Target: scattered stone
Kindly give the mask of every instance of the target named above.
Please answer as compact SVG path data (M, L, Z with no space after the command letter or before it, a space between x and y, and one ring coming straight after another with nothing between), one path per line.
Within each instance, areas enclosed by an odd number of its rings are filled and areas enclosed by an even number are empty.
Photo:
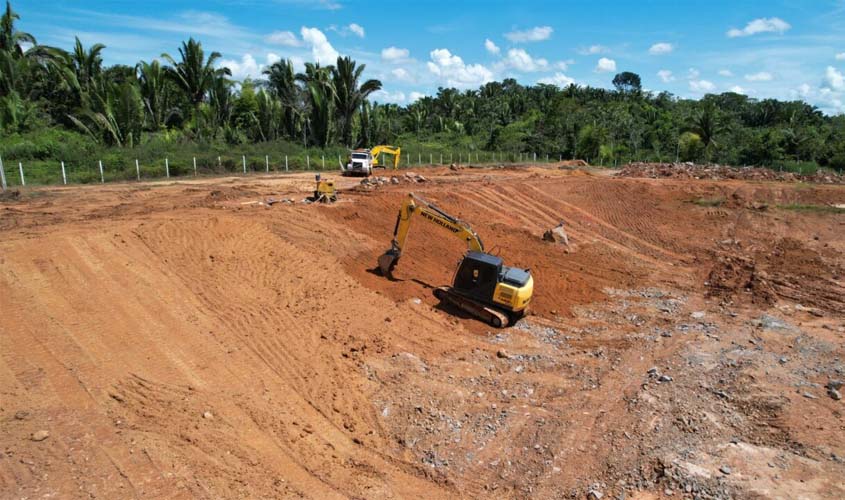
M29 412L24 410L20 410L15 413L14 418L17 420L24 420L29 416Z
M828 389L828 394L832 399L837 400L841 400L842 397L840 392L836 389Z
M690 316L691 316L692 319L703 319L705 316L705 312L701 311L695 311L697 312L692 312Z
M391 177L391 183L394 184L399 184L400 182L398 178L396 177Z
M732 473L732 469L728 466L726 465L722 465L719 470L724 474L726 475L730 475Z
M499 358L504 359L509 359L509 355L505 350L501 349L496 352L496 356Z
M817 399L817 396L814 395L808 392L805 392L802 394L804 398L811 399Z
M31 440L37 442L43 441L47 439L50 435L48 431L44 430L41 430L37 431L31 435Z
M658 379L659 382L669 382L673 381L673 378L670 376L663 374L665 375L661 375Z
M522 365L518 365L520 366L515 367L514 371L517 373L521 373L524 371L524 367Z
M213 414L209 411L205 411L202 415L203 418L206 419L211 420L214 418Z
M654 375L658 373L658 368L656 367L652 367L648 369L647 373L650 375Z
M827 383L826 387L829 389L838 390L843 387L843 381L839 380L832 379Z
M779 363L782 364L786 364L788 362L788 358L786 357L782 357L779 359Z
M587 498L590 500L600 500L603 498L604 494L601 492L595 489L590 489L587 494Z

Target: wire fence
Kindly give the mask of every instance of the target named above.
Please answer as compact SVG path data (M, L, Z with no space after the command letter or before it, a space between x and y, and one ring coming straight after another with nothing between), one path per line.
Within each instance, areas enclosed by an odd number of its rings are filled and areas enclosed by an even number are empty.
M279 173L297 171L340 171L340 166L348 160L341 155L311 154L279 155L251 155L199 155L186 158L181 155L177 161L165 156L159 160L109 163L99 159L84 163L74 163L61 160L43 161L5 161L0 155L0 182L3 190L13 187L40 185L66 185L116 182L149 181L209 176L263 173ZM532 163L547 163L564 160L562 155L556 155L518 152L458 151L446 153L421 151L403 151L400 158L399 168L459 164L474 164L478 165ZM378 164L385 167L393 163L383 153Z

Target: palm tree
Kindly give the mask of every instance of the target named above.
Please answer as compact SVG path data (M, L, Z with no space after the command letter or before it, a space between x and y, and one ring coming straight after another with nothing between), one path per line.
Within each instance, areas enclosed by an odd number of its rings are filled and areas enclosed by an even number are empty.
M288 60L278 61L262 72L268 77L270 89L280 101L282 106L284 115L283 120L286 133L289 137L294 138L297 132L296 127L298 120L305 113L302 89L297 86L296 76L292 62L289 58Z
M332 71L332 77L338 116L340 123L340 133L343 143L347 146L352 147L352 130L354 117L358 112L361 105L371 93L381 89L382 85L379 80L371 79L359 85L359 81L366 65L356 66L356 62L348 57L338 57L336 66Z
M324 147L331 142L332 134L332 120L334 116L335 90L331 77L333 66L321 67L319 63L309 63L305 65L305 73L296 74L296 80L303 85L309 107L310 115L306 123L311 132L312 138L317 145Z
M101 53L105 48L105 45L99 43L92 46L86 51L78 37L76 37L74 49L70 56L71 65L74 69L78 83L84 91L89 91L95 79L101 74L103 61Z
M166 96L166 72L157 59L149 63L143 61L139 62L135 67L140 92L148 115L149 115L152 129L155 130L159 129L165 122Z
M12 10L9 0L7 0L5 12L0 19L0 52L7 52L12 54L17 58L22 57L24 53L23 44L36 45L36 40L31 34L23 32L17 31L14 26L14 22L19 19L19 15Z
M190 38L187 42L183 42L179 50L181 61L177 61L167 53L161 55L170 65L165 69L168 75L186 94L196 109L204 99L214 83L215 79L220 76L231 76L231 72L227 67L215 69L214 63L223 56L218 52L212 52L206 60L204 51L200 42Z
M75 116L69 116L70 120L81 130L87 133L97 141L120 147L127 146L131 147L139 142L143 120L143 106L140 95L136 86L130 82L120 84L99 79L93 87L90 99L90 106L84 109Z

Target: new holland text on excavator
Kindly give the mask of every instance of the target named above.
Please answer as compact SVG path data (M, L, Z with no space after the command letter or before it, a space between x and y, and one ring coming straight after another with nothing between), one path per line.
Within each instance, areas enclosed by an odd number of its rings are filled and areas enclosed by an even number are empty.
M401 256L406 244L412 216L419 215L426 220L446 229L467 243L469 250L460 262L451 287L437 287L433 294L440 300L455 306L495 327L504 327L516 321L525 313L533 294L533 279L530 270L505 266L500 257L486 253L481 239L467 223L450 215L436 206L410 193L399 210L390 249L379 258L378 263L382 275L392 277L393 270Z

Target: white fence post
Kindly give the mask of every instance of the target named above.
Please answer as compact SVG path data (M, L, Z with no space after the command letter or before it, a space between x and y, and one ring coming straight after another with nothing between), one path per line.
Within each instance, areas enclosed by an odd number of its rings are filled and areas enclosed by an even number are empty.
M222 163L221 158L222 157L218 156L218 168L222 167Z
M62 176L63 180L63 184L67 185L67 180L65 166L65 164L62 160L61 164Z
M310 154L308 154L306 155L307 163L307 170L310 170Z
M440 159L439 164L442 165L443 163L443 156L441 152L440 155Z
M321 156L322 160L322 170L325 170L325 156L324 154Z
M22 166L22 162L19 162L19 169L21 184L23 186L25 186L25 181L24 174Z
M535 151L533 154L533 163L537 163L536 162L537 155Z
M430 155L430 159L429 163L430 165L433 164L433 156L431 152Z
M4 192L7 188L5 173L3 164L2 157L0 157L0 185L2 185L2 189Z
M269 155L265 155L265 162L266 172L269 173Z
M165 159L166 169L166 177L168 178L170 177L169 164L169 159L167 158Z
M104 183L104 176L103 165L101 160L98 161L99 166L99 170L101 177L101 183Z
M243 173L246 174L246 164L245 155L242 155Z
M136 177L139 182L140 180L140 170L139 163L138 159L135 160L136 172Z
M288 157L289 156L285 155L285 171L288 172Z
M196 157L193 157L193 163L194 173L196 177L197 175L197 166Z
M421 152L418 152L418 165L421 165Z

